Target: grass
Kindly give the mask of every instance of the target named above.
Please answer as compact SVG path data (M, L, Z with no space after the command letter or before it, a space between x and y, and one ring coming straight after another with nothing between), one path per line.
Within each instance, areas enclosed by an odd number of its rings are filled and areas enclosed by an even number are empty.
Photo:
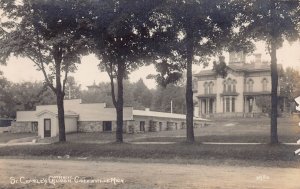
M259 118L257 119L223 119L215 120L210 126L198 128L194 128L196 144L185 144L185 129L172 131L150 132L135 134L124 134L124 141L145 141L178 142L175 144L166 144L162 145L156 144L131 144L127 143L121 144L110 143L106 144L101 144L101 142L113 142L115 139L115 133L75 133L67 135L67 143L56 143L48 145L22 146L8 146L0 148L0 156L5 157L9 156L22 157L36 157L45 158L49 157L56 158L59 156L69 155L72 157L89 157L88 159L98 158L113 159L139 159L145 162L159 161L166 162L179 162L184 163L204 161L204 162L213 161L217 163L231 162L246 165L276 166L293 167L300 167L300 156L293 156L293 152L300 147L281 144L279 145L270 145L266 144L256 145L225 145L203 144L200 142L255 142L268 143L270 133L269 118ZM279 140L282 142L291 142L295 143L300 137L299 118L278 118L278 128ZM15 134L5 133L0 135L0 141L6 141L17 138L32 136L31 134ZM55 141L57 139L50 139Z
M91 144L69 143L54 143L56 144L29 146L9 146L0 148L0 156L13 156L22 157L27 156L48 157L52 157L68 155L72 157L89 157L89 159L94 158L133 158L144 159L145 162L154 159L172 162L177 159L181 159L183 163L193 160L214 160L218 162L222 162L230 160L242 161L248 165L261 165L272 166L295 167L300 167L300 160L299 156L294 156L293 153L297 148L297 146L279 145L212 145L197 143L193 144L179 143L175 144L157 145L148 144L138 145L130 144L126 143L122 144L111 143L107 144Z
M11 140L24 138L29 137L33 137L37 135L33 133L0 133L0 143L6 143Z
M223 119L213 120L212 124L206 127L195 128L194 131L196 141L201 142L253 142L268 143L270 140L270 122L269 118L250 118L246 119L237 118L233 119ZM186 133L185 129L179 129L181 130L168 131L127 134L123 135L125 141L147 142L181 142L185 141ZM300 128L298 125L300 118L278 118L278 133L280 142L284 142L295 143L300 137ZM90 143L113 142L115 139L115 133L93 132L95 133L77 133L67 134L67 141L79 143ZM58 141L58 138L49 140L52 141Z

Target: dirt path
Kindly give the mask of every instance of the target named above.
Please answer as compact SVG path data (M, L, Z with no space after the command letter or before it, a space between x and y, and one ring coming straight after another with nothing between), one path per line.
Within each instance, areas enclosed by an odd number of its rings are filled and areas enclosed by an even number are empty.
M254 167L222 166L189 165L177 164L141 163L108 162L92 161L58 160L30 160L8 159L0 159L0 188L81 188L131 188L135 189L144 188L144 189L151 188L165 189L170 188L192 188L197 189L202 188L227 189L236 188L267 189L271 188L288 189L300 189L300 170L291 168L270 168ZM36 182L32 179L36 179L41 182L49 182L46 184L24 184L24 182ZM61 183L53 184L53 180L57 176L65 176L64 180L56 180ZM85 182L103 182L101 183L75 183L80 181ZM23 182L16 184L12 184L9 182ZM112 182L110 183L102 183L104 182Z

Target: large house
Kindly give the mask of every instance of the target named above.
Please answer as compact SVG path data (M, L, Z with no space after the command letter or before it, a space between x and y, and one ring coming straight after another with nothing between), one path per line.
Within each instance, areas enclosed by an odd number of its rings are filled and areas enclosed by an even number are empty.
M107 132L116 131L116 113L115 108L108 108L105 103L81 103L81 99L64 100L65 118L65 127L66 133L75 132ZM131 107L124 107L123 115L124 123L123 131L129 133L146 132L150 132L181 129L185 128L185 115L172 113L150 111L149 109L143 110L135 110ZM58 124L57 105L37 105L35 111L18 111L16 119L11 129L12 132L37 132L41 138L48 137L53 137L58 135ZM195 127L206 124L209 120L194 117L194 124Z
M210 117L245 117L259 115L265 111L257 103L258 98L265 96L270 96L271 92L271 77L270 64L267 62L261 62L261 54L255 54L255 61L247 64L244 52L231 52L229 55L228 74L225 79L212 70L204 70L194 75L194 97L198 104L197 116Z

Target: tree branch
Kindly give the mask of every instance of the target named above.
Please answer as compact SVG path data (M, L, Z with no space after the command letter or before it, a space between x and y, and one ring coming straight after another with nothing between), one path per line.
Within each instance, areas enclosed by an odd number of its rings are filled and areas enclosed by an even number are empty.
M69 65L70 65L68 62L65 68L65 76L63 82L63 87L62 91L65 92L65 87L67 80L69 69Z
M117 106L117 102L115 94L114 80L112 79L114 79L113 74L113 64L110 62L109 68L107 64L105 64L105 67L110 79L111 88L112 98L113 103L115 107Z
M55 94L57 91L57 90L50 81L45 70L45 69L42 57L41 49L39 41L39 37L38 32L35 28L35 31L37 39L36 44L37 42L38 51L37 55L40 63L40 66L39 63L34 61L37 66L38 64L38 67L42 70L44 77L46 81L46 83L51 89Z

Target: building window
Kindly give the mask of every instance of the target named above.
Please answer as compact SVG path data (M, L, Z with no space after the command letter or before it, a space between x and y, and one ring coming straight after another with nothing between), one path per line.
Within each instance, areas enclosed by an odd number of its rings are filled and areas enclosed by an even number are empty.
M267 88L267 84L268 82L266 78L265 77L262 81L262 89L263 91L267 91L268 89Z
M235 98L232 98L232 112L235 112Z
M227 88L227 92L230 92L228 93L232 92L232 86L231 88L232 82L233 81L229 78L226 82Z
M253 87L254 81L251 79L249 79L247 83L248 89L247 87L248 92L253 92Z
M106 132L112 131L112 122L110 121L103 121L103 131Z
M236 82L237 84L236 80L233 80L232 84L233 86L233 91L235 94L236 90Z
M211 94L213 93L213 88L214 84L215 83L211 82L209 84L209 89L208 93Z
M140 131L146 132L145 131L145 121L140 121Z
M36 122L31 122L31 131L35 133L38 132L38 122L34 121Z
M230 98L226 98L226 112L230 112Z
M204 94L208 94L208 83L206 81L204 84Z
M163 130L162 123L163 122L159 122L159 131L162 131Z
M228 93L232 92L232 90L231 86L232 88L231 83L229 86L228 84L228 88L227 92L230 92Z
M181 122L181 129L184 129L185 127L185 122Z
M231 80L233 79L229 78L223 82L223 92L226 93L226 92L229 93L233 93L231 92L235 93L236 91L236 84L237 84L236 80Z

